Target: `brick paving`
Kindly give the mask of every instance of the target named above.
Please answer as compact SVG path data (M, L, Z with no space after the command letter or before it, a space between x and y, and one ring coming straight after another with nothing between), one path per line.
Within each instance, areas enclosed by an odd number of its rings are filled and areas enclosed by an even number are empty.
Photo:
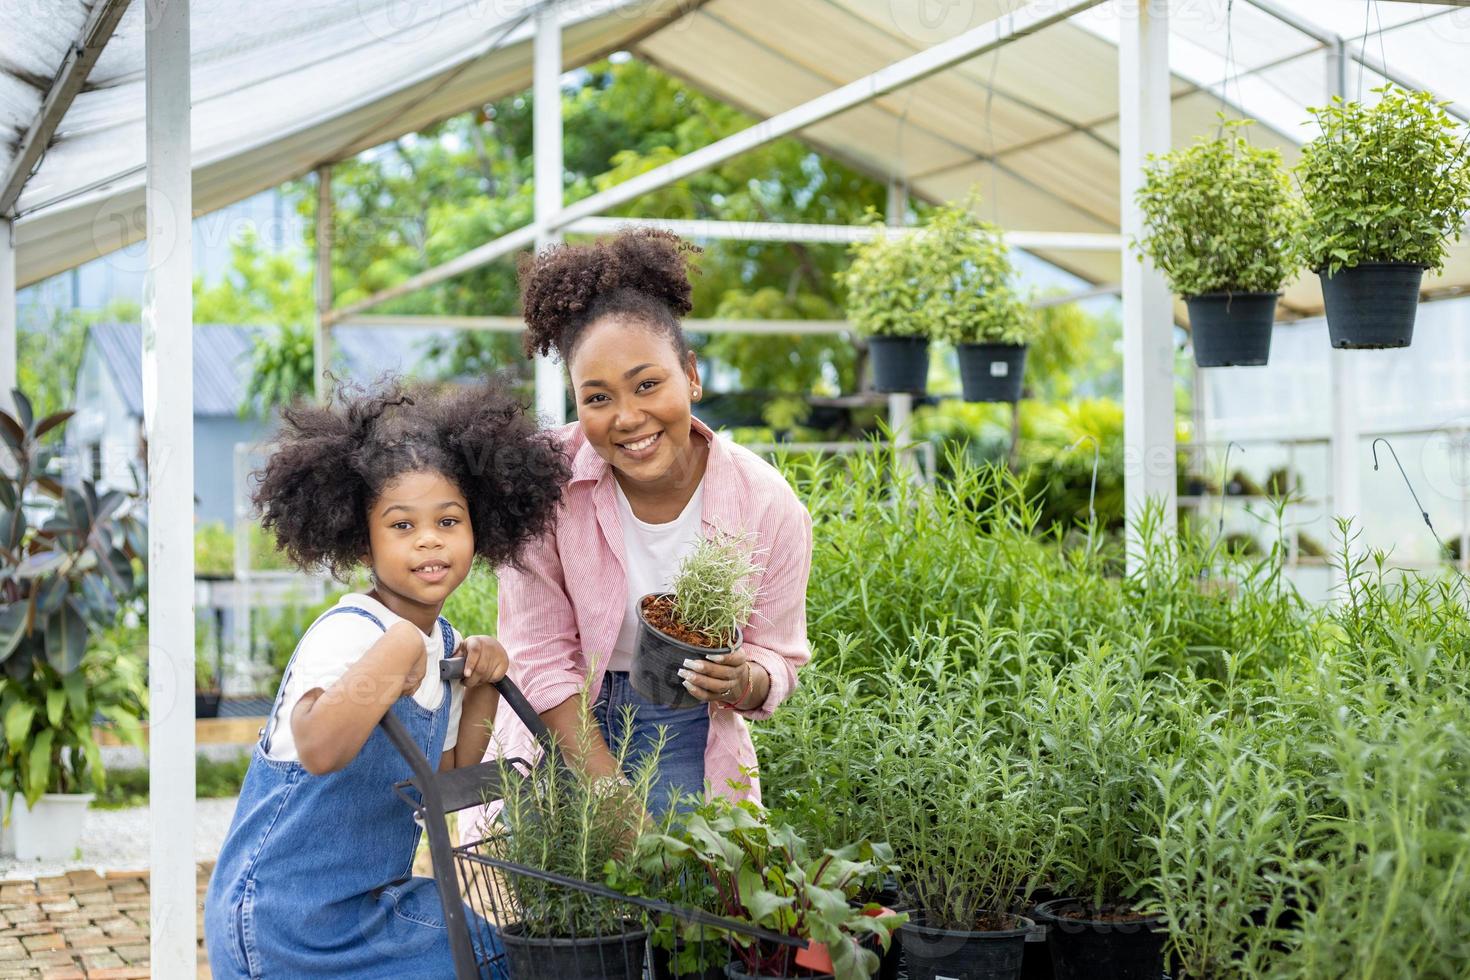
M147 872L110 872L103 875L89 869L34 880L0 882L0 980L39 978L43 980L131 980L149 977L149 901ZM198 865L198 927L202 942L202 901L212 864L207 862ZM206 958L200 947L198 978L209 978Z

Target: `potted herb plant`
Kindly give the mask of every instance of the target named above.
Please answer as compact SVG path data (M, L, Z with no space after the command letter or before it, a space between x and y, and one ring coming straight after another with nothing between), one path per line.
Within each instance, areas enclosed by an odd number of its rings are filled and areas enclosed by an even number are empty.
M650 789L656 776L661 740L642 757L630 778L588 777L566 764L564 746L558 741L530 777L521 778L516 760L502 760L498 792L503 822L510 828L503 841L503 859L528 868L596 884L626 875L617 871L633 860L634 844L643 829ZM600 894L575 890L528 874L507 873L505 885L514 903L515 921L498 923L511 975L521 980L639 980L643 976L647 933L634 906ZM610 747L619 772L628 772L633 739L620 739ZM586 745L595 730L584 689L580 728L574 737Z
M1329 106L1311 109L1321 133L1304 146L1296 170L1305 206L1300 233L1308 266L1320 275L1331 343L1336 348L1363 349L1405 347L1411 342L1419 291L1425 271L1437 271L1443 266L1448 242L1459 238L1470 203L1470 164L1465 141L1444 105L1427 92L1409 92L1390 84L1373 90L1381 96L1376 106L1334 98Z
M1017 402L1021 396L1027 346L1035 325L1030 309L1013 288L1014 270L999 228L974 216L978 198L972 196L963 204L950 204L936 210L916 244L926 276L933 285L925 291L923 321L933 324L934 335L956 345L964 400L975 402Z
M195 667L195 718L214 718L218 716L223 693L216 681L214 669L205 658L196 654ZM200 647L196 643L196 652Z
M1157 791L1149 761L1167 756L1168 727L1157 723L1152 682L1140 668L1141 652L1098 644L1067 666L1060 679L1041 681L1039 695L1027 701L1024 725L1034 740L1030 750L1046 761L1037 789L1048 811L1061 817L1049 863L1048 881L1058 898L1037 904L1033 916L1047 927L1055 980L1158 980L1163 971L1164 917L1146 911L1152 898L1147 886L1158 860L1149 839L1156 835Z
M754 804L718 798L687 814L660 833L640 840L641 867L659 869L667 881L706 877L712 886L714 911L727 918L807 942L809 947L771 942L732 931L724 932L735 956L726 971L731 980L759 977L790 977L801 973L832 976L839 980L867 980L879 966L879 949L887 949L893 932L907 917L874 907L854 907L850 902L863 882L889 869L892 851L886 844L860 842L814 854L793 827L768 823Z
M923 706L920 710L898 709L877 741L874 753L875 810L894 849L906 901L913 906L912 919L898 931L910 980L1014 980L1021 976L1025 945L1036 924L1020 912L1050 861L1060 829L1060 816L1050 811L1035 774L1038 761L1013 754L1007 747L990 743L991 729L975 716L975 705L967 700L951 700L903 679L906 674L923 677L923 669L917 664L884 675L902 691L897 696Z
M126 657L113 662L88 654L89 636L114 624L120 601L136 592L133 560L146 553L143 523L131 512L136 499L118 490L100 494L91 480L63 485L55 440L71 411L36 418L30 400L19 390L11 392L16 414L0 412L0 432L6 451L0 474L0 717L4 721L0 785L13 821L17 856L52 859L72 857L92 795L85 790L102 788L105 776L91 726L99 713L115 722L126 739L141 742L138 719L143 713L143 685ZM11 806L19 794L22 806Z
M1284 283L1294 275L1299 265L1294 231L1298 206L1292 194L1290 180L1277 149L1255 147L1241 134L1250 120L1224 122L1222 135L1197 139L1190 147L1160 156L1150 155L1136 199L1146 228L1136 247L1166 275L1174 292L1184 298L1188 311L1196 364L1202 368L1267 364L1276 306Z
M873 367L874 389L880 392L907 393L918 396L926 394L930 343L935 328L928 316L926 300L933 285L917 230L886 232L874 214L875 237L851 245L852 262L840 278L847 289L846 310L856 332L866 340Z
M670 592L645 595L639 601L639 629L629 682L646 699L671 707L692 707L700 703L684 686L678 672L686 659L728 653L741 644L743 627L753 613L757 593L748 583L757 570L748 537L719 532L705 539L685 558L671 581Z

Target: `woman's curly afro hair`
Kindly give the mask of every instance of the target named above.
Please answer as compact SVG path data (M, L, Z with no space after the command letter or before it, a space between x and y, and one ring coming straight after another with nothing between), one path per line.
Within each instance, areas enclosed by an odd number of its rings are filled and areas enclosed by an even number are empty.
M383 488L403 473L428 471L440 473L460 488L468 506L476 554L495 566L517 561L522 545L550 530L569 472L564 454L509 395L493 382L465 387L436 387L387 381L371 389L341 388L330 405L300 404L284 411L275 451L256 477L252 498L265 528L275 534L277 546L302 568L324 566L341 580L369 554L368 513Z
M624 231L610 239L577 246L555 245L534 256L523 258L520 268L522 306L527 327L523 345L528 356L556 354L567 363L588 323L609 315L639 321L667 336L675 346L682 360L690 351L678 320L691 310L690 259L702 250L667 231L648 229Z

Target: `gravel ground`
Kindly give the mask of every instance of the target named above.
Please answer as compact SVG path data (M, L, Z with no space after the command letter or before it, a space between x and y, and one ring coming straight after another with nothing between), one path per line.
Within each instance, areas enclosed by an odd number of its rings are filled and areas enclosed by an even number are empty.
M72 870L91 869L99 871L139 871L148 869L150 844L149 807L118 810L88 810L80 846L82 859L68 862L22 862L9 855L0 858L0 880L32 879L54 875ZM196 861L216 859L234 812L237 798L197 799L194 823Z

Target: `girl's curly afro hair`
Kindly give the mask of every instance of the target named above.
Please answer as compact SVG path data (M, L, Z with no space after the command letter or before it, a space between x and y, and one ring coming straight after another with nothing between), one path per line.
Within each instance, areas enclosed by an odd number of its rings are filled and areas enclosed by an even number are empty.
M523 258L520 268L522 306L527 327L523 345L528 357L556 352L563 362L568 362L586 325L604 316L619 316L639 321L667 336L675 346L682 360L690 351L678 319L691 310L690 259L702 250L667 231L648 229L624 231L610 239L577 246L554 245L535 256Z
M302 568L324 566L342 580L369 552L368 513L383 487L407 472L438 471L458 486L468 506L476 553L492 565L515 563L524 544L550 530L570 472L564 454L508 394L492 382L466 387L433 387L388 381L371 389L339 389L332 405L300 404L284 411L276 449L256 478L252 498L265 528L275 534L277 546Z

